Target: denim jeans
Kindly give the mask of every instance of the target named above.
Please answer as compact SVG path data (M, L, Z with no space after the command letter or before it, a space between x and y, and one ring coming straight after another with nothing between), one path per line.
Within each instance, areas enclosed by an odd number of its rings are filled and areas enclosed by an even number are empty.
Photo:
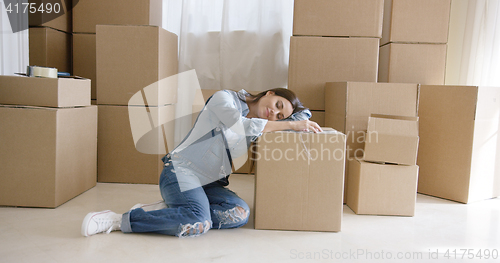
M250 211L248 205L232 191L226 188L217 181L204 186L200 186L186 191L181 191L178 181L186 181L191 184L196 183L197 177L188 174L173 168L172 161L168 158L164 158L165 166L161 174L159 183L161 194L168 207L164 209L146 212L141 208L135 209L124 214L122 218L121 230L126 233L135 232L149 232L177 236L181 237L188 236L196 236L204 233L211 228L216 228L221 229L241 227L248 222ZM243 214L241 208L245 211Z

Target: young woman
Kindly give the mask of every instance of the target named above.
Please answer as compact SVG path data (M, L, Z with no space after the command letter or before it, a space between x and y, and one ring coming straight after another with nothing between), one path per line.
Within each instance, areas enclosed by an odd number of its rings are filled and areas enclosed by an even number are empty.
M172 151L162 158L165 165L160 177L159 186L164 202L156 205L155 209L139 204L123 215L117 214L109 210L89 213L83 220L82 235L87 236L117 230L127 233L136 232L151 232L182 237L199 235L205 233L211 228L235 228L245 225L248 221L250 210L247 204L233 192L226 188L233 164L246 157L250 143L266 132L286 130L322 132L320 126L316 123L308 120L311 115L310 111L304 108L294 93L287 89L277 88L252 95L243 90L239 92L224 90L216 92L206 103L205 107L200 113L193 127L184 140Z

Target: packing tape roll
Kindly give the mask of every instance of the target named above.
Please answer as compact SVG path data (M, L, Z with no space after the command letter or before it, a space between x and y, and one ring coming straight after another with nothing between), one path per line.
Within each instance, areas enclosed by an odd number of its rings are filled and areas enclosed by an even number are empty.
M35 66L28 66L27 71L27 75L30 77L38 77L53 78L57 78L58 76L58 71L56 68L52 68Z

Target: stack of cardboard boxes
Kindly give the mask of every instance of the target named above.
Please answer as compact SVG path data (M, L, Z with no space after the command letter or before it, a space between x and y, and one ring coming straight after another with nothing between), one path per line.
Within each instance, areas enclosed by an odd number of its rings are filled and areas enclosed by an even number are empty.
M72 73L72 65L71 46L72 36L71 32L72 28L72 23L71 0L61 1L54 7L50 6L51 13L38 11L39 8L45 10L47 7L43 1L29 1L37 8L37 12L33 12L29 11L29 57L30 65L45 67L57 68L59 72L63 72Z
M104 1L96 0L80 0L73 6L73 65L74 75L85 77L92 80L92 100L97 100L96 77L96 25L100 24L107 25L148 25L161 26L162 20L162 0L108 0Z
M97 159L97 106L90 106L90 80L75 78L33 78L21 76L0 76L0 118L3 122L0 126L0 160L0 205L36 207L56 207L96 185Z
M155 25L101 25L100 18L109 17L108 12L103 12L101 8L93 7L100 12L91 12L92 8L81 3L80 10L75 8L75 31L79 28L95 28L96 36L96 86L97 104L99 108L98 143L98 182L158 184L163 164L161 159L169 150L168 144L173 144L175 119L175 105L177 101L177 83L164 82L178 73L178 40L176 35ZM120 4L121 16L125 13L145 13L142 17L154 16L149 12L158 11L151 6L154 1L128 1L135 3L130 5ZM79 20L78 15L80 11L95 19ZM106 1L87 1L99 5ZM147 24L149 19L142 22Z
M288 83L288 88L296 93L304 105L312 110L313 119L320 124L328 124L324 122L325 109L324 88L326 82L343 81L377 82L378 54L379 41L382 36L383 6L383 0L372 0L368 1L360 0L349 1L327 0L296 0L294 4L293 35L290 42L290 53Z
M364 151L364 159L353 158L349 161L348 188L348 194L347 205L357 214L389 215L414 216L417 188L418 166L416 166L418 143L418 117L411 117L380 115L372 115L368 121L367 135Z
M384 18L383 33L381 41L378 82L413 83L436 85L443 85L445 78L446 52L447 48L449 20L451 4L451 0L384 0Z

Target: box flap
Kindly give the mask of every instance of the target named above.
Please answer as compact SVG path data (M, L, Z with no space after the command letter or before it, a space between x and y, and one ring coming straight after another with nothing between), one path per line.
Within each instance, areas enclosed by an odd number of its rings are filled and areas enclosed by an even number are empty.
M418 136L418 117L395 116L387 115L373 114L369 117L368 126L368 132L375 132L399 136Z

